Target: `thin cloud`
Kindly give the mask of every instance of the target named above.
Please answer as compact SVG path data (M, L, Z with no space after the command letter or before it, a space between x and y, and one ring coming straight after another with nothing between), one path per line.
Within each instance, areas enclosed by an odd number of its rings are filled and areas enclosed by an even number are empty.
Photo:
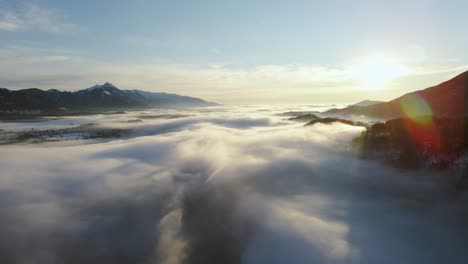
M72 50L49 49L20 46L4 46L0 51L0 87L16 89L31 87L47 89L53 88L65 90L76 90L85 88L96 83L111 82L124 89L141 89L151 91L162 91L182 94L222 103L294 103L318 102L327 103L331 102L340 103L361 100L359 93L352 93L359 89L359 81L349 73L353 65L348 64L336 65L304 64L268 64L245 67L226 65L200 65L153 63L135 63L105 62L81 55ZM408 75L391 81L385 89L377 95L367 95L380 100L387 100L414 89L421 89L452 77L457 73L468 68L451 63L420 67L411 67Z
M25 3L22 8L14 9L6 9L0 10L0 31L27 31L25 30L41 31L51 33L57 33L74 32L78 27L74 24L67 22L60 10L41 6L36 3Z
M452 74L453 73L457 73L468 70L468 65L460 65L462 66L447 67L443 67L443 68L440 67L424 68L415 69L414 74L422 75L426 75L443 74L448 73Z
M7 31L15 31L21 29L23 25L23 21L13 12L6 10L0 10L0 30Z

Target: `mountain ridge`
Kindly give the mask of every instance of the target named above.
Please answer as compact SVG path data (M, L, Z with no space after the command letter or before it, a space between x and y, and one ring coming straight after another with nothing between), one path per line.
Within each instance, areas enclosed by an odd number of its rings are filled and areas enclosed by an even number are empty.
M380 103L383 103L383 101L368 100L364 100L357 103L351 105L353 106L368 106Z
M324 115L338 115L343 116L356 115L360 115L377 118L390 119L404 117L408 115L408 105L412 105L415 107L425 108L427 109L419 114L424 115L433 115L443 117L463 116L468 114L468 101L465 99L468 94L468 70L458 75L437 85L420 90L408 93L389 101L367 106L360 106L354 105L341 109L333 109L323 112Z
M107 82L101 85L97 84L88 88L76 91L61 91L57 89L44 90L36 88L30 88L18 90L10 90L6 88L0 88L0 112L32 112L30 111L48 112L69 110L74 111L103 110L119 110L139 108L162 107L160 108L181 107L195 107L217 105L214 103L205 101L201 99L193 97L167 93L149 92L141 90L121 90L109 82Z

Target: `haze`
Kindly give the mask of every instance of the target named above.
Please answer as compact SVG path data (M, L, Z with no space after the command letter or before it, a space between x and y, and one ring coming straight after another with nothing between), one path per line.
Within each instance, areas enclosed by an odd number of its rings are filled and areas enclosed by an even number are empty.
M126 1L58 1L50 0L28 1L11 1L1 0L0 5L0 87L15 89L34 87L45 89L77 90L109 81L121 88L171 92L194 96L221 103L266 103L270 104L299 103L350 103L369 98L377 100L389 100L402 94L436 84L466 70L468 57L464 50L468 44L466 12L468 5L467 1L369 1L222 1L134 1L130 4ZM377 69L380 82L369 82L356 73L364 65L371 65L375 58L383 58L394 66L390 67Z
M230 1L212 0L189 1L117 0L0 0L0 264L413 264L468 263L468 33L468 0L392 1L362 0L301 1L251 0Z

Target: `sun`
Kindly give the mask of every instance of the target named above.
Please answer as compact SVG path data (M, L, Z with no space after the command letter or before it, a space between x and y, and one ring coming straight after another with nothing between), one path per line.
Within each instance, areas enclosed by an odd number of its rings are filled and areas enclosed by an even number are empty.
M409 70L404 66L395 60L391 58L382 56L374 57L369 59L365 62L357 65L353 67L350 71L352 78L358 80L360 84L360 88L372 90L375 89L382 89L388 81L408 74Z

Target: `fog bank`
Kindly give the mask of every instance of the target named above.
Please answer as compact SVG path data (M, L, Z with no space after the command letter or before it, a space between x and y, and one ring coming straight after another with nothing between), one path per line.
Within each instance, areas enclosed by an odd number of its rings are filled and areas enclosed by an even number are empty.
M140 124L124 122L135 117L133 113L114 116L96 116L75 118L74 125L92 122L103 126L132 128L130 137L111 140L74 140L35 144L0 145L0 263L305 263L468 263L465 246L468 241L468 215L466 194L452 194L445 173L421 171L400 171L376 162L357 159L348 143L363 129L342 124L304 126L278 114L292 109L279 109L260 111L243 108L230 108L186 113L180 110L181 118L143 120ZM70 126L70 120L54 120L44 126ZM13 124L4 124L3 129L19 129Z

